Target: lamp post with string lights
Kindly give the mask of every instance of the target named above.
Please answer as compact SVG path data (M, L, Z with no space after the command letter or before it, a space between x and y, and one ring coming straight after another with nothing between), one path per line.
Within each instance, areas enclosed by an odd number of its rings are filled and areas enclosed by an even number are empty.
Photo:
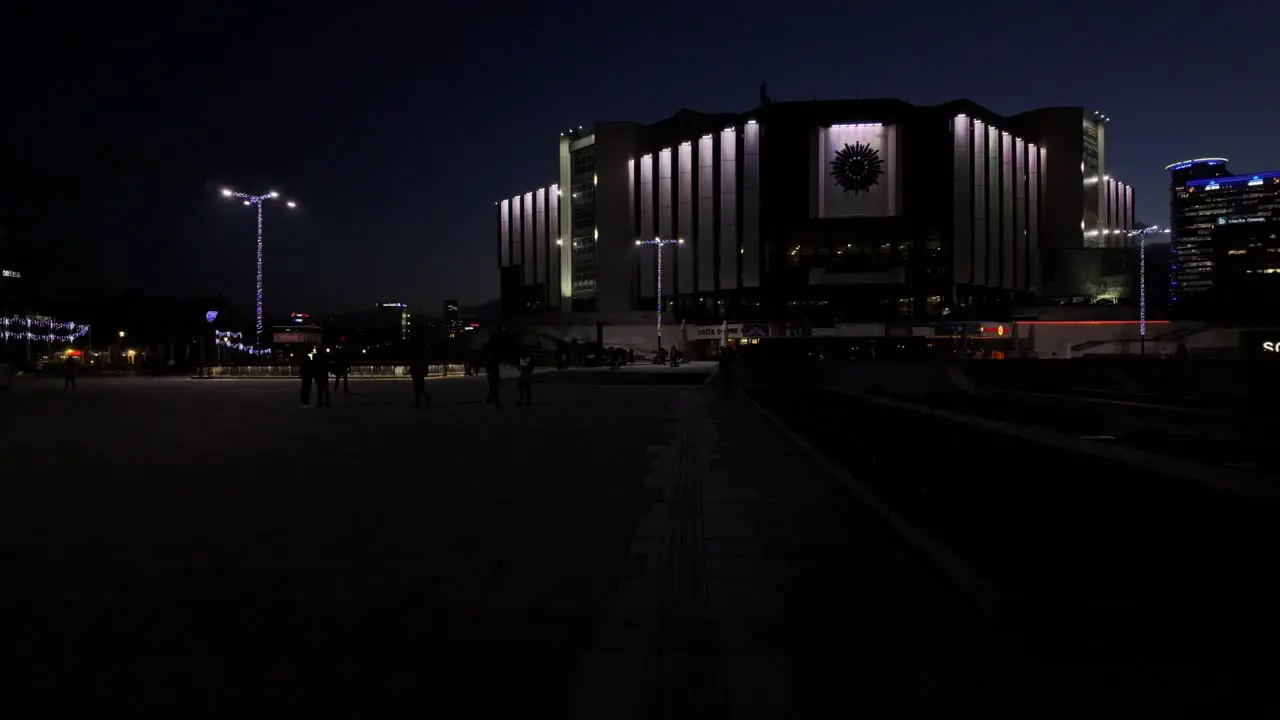
M684 242L683 238L675 239L663 239L656 237L651 240L635 240L637 246L646 245L654 245L657 255L657 267L656 290L657 300L656 315L657 348L662 350L662 317L664 308L663 285L663 246L673 244L680 244Z
M261 195L255 195L234 191L224 187L220 193L225 197L242 199L245 206L257 206L256 273L255 306L256 313L255 324L255 346L261 347L264 328L263 299L263 204L268 200L279 199L280 194L274 191ZM286 206L291 209L298 207L294 201L286 201Z
M1149 226L1144 228L1135 229L1128 232L1130 238L1137 237L1139 242L1139 319L1140 355L1145 355L1146 317L1147 313L1146 302L1146 252L1147 236L1153 234L1169 233L1171 229L1162 229L1156 226Z

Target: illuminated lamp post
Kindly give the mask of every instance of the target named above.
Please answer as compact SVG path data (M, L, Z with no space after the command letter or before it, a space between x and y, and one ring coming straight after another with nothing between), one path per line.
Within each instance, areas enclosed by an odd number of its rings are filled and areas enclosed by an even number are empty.
M1138 237L1139 243L1139 316L1140 356L1145 355L1146 318L1146 239L1148 234L1169 233L1169 229L1161 229L1156 226L1150 226L1145 228L1129 231L1128 237Z
M254 205L257 209L256 277L255 304L256 313L255 332L255 345L260 347L262 342L262 336L264 329L263 302L263 205L266 200L279 199L279 193L274 191L263 195L254 195L238 192L225 188L220 191L224 197L242 199L245 206ZM296 208L296 203L288 200L285 205L290 208Z
M680 244L684 242L683 238L677 239L662 239L656 237L652 240L636 240L635 245L654 245L657 253L657 267L656 290L657 299L656 312L657 347L660 351L662 347L662 317L664 308L663 287L663 269L662 265L663 247L670 244Z

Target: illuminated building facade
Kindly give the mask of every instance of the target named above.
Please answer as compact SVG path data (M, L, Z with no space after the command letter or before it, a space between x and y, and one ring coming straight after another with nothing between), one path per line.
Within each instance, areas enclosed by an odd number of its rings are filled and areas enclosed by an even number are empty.
M1135 200L1133 188L1111 175L1107 165L1108 116L1099 111L1086 111L1080 107L1050 107L1015 115L1013 119L1047 147L1047 196L1044 200L1045 219L1040 245L1042 253L1041 295L1046 298L1114 302L1131 295L1131 239L1128 232L1134 228Z
M1107 175L1099 120L1090 145L1083 109L1066 107L1005 118L965 99L926 107L891 99L775 103L762 95L760 107L744 113L708 114L685 110L652 125L618 122L561 133L558 182L495 202L499 262L505 312L521 314L592 312L610 314L651 311L656 305L660 251L664 305L678 319L701 322L729 319L784 320L798 315L817 321L939 318L961 312L983 317L1009 316L1014 305L1039 296L1046 236L1078 249L1119 238L1132 225L1133 191ZM1054 150L1043 140L1066 110L1075 121L1054 173ZM1050 199L1060 186L1073 207L1050 214ZM1082 178L1087 170L1095 175L1094 188Z
M453 338L464 329L464 325L461 320L459 302L455 299L445 299L443 302L443 308L442 319L444 331L447 337Z
M1234 322L1264 321L1274 323L1275 299L1280 284L1280 171L1232 175L1225 158L1203 158L1175 163L1165 168L1171 173L1171 196L1170 221L1173 258L1170 276L1171 313L1178 317Z
M400 302L383 302L376 305L377 319L377 324L382 334L389 339L393 338L397 340L406 340L410 337L411 323L411 314L406 303Z

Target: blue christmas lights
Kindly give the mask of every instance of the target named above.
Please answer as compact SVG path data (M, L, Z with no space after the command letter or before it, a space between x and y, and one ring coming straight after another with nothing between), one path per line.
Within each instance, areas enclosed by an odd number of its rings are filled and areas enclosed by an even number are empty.
M0 338L7 340L30 340L39 342L66 343L74 342L89 333L91 326L69 322L59 322L50 318L32 317L0 317Z
M215 330L215 341L217 344L253 355L266 355L272 352L268 349L260 349L241 343L242 333L237 331Z

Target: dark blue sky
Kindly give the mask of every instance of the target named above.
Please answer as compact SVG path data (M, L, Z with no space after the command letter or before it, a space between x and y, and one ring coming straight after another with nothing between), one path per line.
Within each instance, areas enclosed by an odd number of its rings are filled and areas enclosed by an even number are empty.
M1136 186L1138 217L1162 223L1168 214L1161 167L1175 160L1202 155L1226 155L1236 171L1280 168L1280 106L1273 78L1280 56L1273 38L1280 11L1222 3L1134 0L1121 3L978 1L875 3L470 3L432 12L425 3L282 4L203 3L155 12L60 5L25 17L4 10L17 40L2 51L16 91L6 136L61 185L60 280L131 287L157 280L158 289L187 293L222 292L247 309L252 297L254 212L221 199L215 190L224 184L252 192L278 189L301 204L296 215L268 205L267 310L340 310L390 298L434 310L445 296L473 304L497 295L493 200L553 181L559 128L602 120L655 121L685 106L715 112L753 108L763 79L777 100L891 96L926 104L964 96L1004 114L1046 105L1083 105L1109 113L1108 164L1112 174ZM772 17L767 9L791 7L794 13Z

